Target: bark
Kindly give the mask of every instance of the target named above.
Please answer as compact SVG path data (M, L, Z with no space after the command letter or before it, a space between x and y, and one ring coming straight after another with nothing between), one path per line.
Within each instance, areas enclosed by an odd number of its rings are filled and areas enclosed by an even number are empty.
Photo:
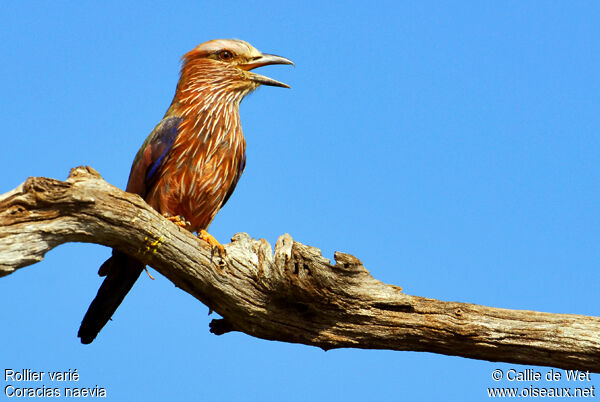
M342 347L422 351L486 360L584 370L600 373L600 318L586 316L503 309L457 302L448 302L404 294L400 287L383 283L373 278L357 257L336 251L334 263L323 257L319 249L295 242L287 233L278 239L274 253L266 240L255 240L243 233L236 234L226 247L226 256L213 253L209 246L189 232L168 221L146 204L139 196L123 192L104 181L97 172L86 166L72 170L67 181L38 177L30 178L13 191L0 196L0 276L8 275L17 269L39 262L50 249L67 242L89 242L117 248L152 266L177 286L195 297L224 318L211 321L211 331L218 334L237 330L259 338L317 346L325 350Z

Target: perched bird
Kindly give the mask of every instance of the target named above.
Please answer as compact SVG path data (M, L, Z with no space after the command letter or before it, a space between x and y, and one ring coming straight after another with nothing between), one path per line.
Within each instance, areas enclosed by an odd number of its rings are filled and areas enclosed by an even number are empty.
M214 247L223 247L206 230L217 213L230 198L245 167L245 140L242 132L238 107L244 97L262 85L290 88L285 84L250 71L258 67L277 64L294 64L286 58L260 52L248 43L240 40L211 40L198 46L183 56L180 77L173 100L164 117L146 139L133 161L126 191L138 194L152 207L179 225L195 232ZM99 269L99 275L106 277L82 321L78 336L85 345L91 343L111 317L144 269L145 264L114 248L112 255Z

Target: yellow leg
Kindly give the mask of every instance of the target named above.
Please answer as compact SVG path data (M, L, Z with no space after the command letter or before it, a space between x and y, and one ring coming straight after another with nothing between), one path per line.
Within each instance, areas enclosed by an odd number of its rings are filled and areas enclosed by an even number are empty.
M218 242L213 236L209 234L206 230L203 229L198 232L198 237L206 242L214 249L218 249L220 254L222 256L226 254L225 250L223 245Z

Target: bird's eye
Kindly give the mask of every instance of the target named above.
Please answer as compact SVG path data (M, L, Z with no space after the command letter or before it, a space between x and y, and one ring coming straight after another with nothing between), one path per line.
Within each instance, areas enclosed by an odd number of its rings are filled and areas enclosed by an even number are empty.
M227 61L232 59L233 58L233 54L229 51L228 50L224 50L220 52L219 55L220 60Z

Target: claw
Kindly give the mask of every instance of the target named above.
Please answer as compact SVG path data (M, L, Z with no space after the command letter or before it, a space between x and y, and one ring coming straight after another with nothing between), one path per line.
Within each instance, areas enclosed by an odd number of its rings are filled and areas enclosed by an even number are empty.
M191 223L181 216L180 215L174 216L169 216L165 214L163 214L167 219L175 224L180 227L185 228L191 225Z
M198 238L199 238L203 240L209 244L213 250L217 249L218 250L220 255L222 256L226 255L226 252L224 246L217 241L213 236L209 234L206 230L203 229L198 232Z

